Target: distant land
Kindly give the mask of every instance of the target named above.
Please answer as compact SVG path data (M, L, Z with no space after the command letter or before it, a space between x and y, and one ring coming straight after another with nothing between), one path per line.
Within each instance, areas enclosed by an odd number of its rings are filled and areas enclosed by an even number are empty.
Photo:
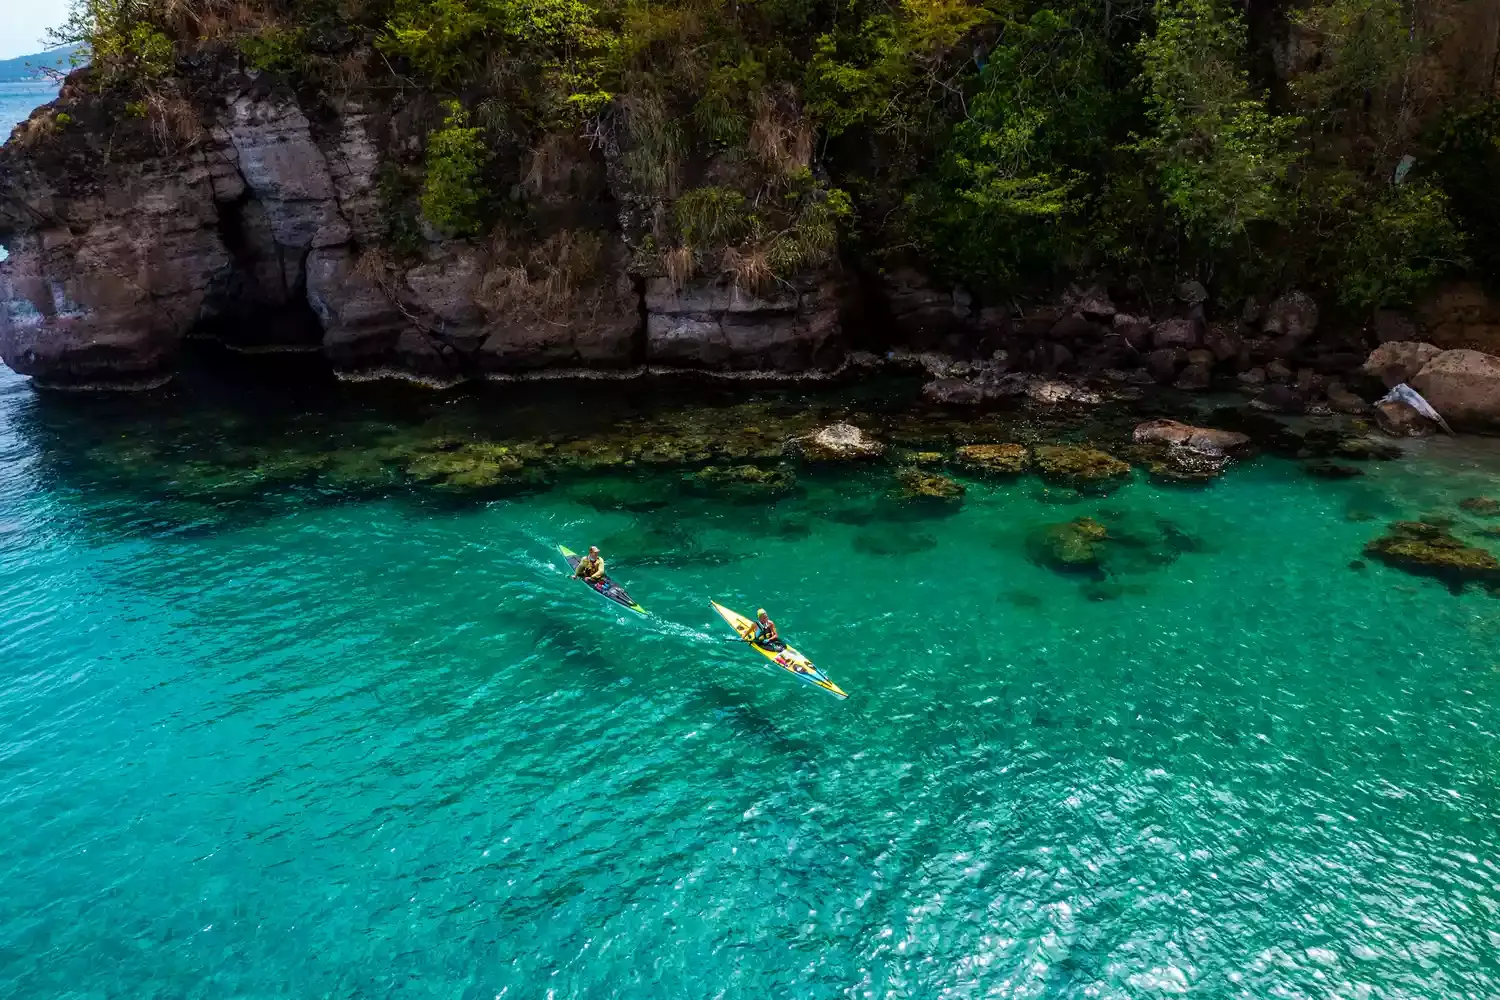
M48 67L66 72L72 67L71 56L82 47L78 45L70 45L43 52L0 61L0 83L5 83L34 80L42 76L41 68Z

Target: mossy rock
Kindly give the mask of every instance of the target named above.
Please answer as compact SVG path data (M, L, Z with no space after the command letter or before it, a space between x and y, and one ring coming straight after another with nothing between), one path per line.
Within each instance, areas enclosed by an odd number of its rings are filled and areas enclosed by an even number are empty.
M764 468L749 464L732 466L708 466L697 472L692 478L697 484L732 493L756 496L769 496L787 493L795 487L795 477L788 471L776 468Z
M1460 501L1458 505L1461 509L1469 513L1485 517L1493 517L1500 516L1500 500L1487 497L1472 497Z
M412 455L405 464L406 473L413 478L449 489L462 490L485 489L531 482L538 479L523 461L506 445L485 441L460 442L456 447L445 441L435 450Z
M914 465L925 466L938 465L942 464L946 461L946 457L943 452L937 451L917 451L908 458Z
M913 499L951 501L961 500L965 493L965 487L951 478L913 466L898 470L897 475L898 487L895 493L897 499L909 500Z
M1028 538L1028 549L1035 562L1068 572L1098 572L1101 566L1103 543L1109 539L1108 529L1093 518L1081 517L1072 521L1044 526Z
M1031 461L1030 451L1023 445L1012 443L973 444L960 447L955 454L960 467L984 474L1011 476L1025 472Z
M639 453L629 447L629 442L614 437L576 439L559 444L552 452L552 460L561 467L587 471L629 465Z
M1365 554L1413 574L1435 577L1446 581L1456 592L1469 582L1492 584L1500 582L1500 560L1486 550L1465 543L1453 536L1446 526L1424 522L1402 521L1391 524L1385 537L1370 542L1364 549Z
M1099 449L1076 445L1043 445L1033 450L1033 457L1036 467L1043 477L1052 482L1089 492L1106 492L1119 487L1130 475L1129 464Z

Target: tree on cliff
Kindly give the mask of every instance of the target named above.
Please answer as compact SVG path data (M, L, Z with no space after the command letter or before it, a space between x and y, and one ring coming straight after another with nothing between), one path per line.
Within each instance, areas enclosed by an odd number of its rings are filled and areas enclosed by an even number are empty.
M79 0L58 40L86 44L94 52L90 85L123 95L170 140L174 102L192 99L194 75L233 65L269 74L314 103L352 95L407 110L420 141L387 150L385 204L391 234L414 232L417 217L457 235L528 226L530 181L560 146L578 139L617 150L633 192L624 215L639 268L671 275L721 274L751 285L782 281L825 260L841 242L848 256L874 268L915 252L952 279L993 295L1103 269L1163 285L1193 275L1229 292L1266 280L1320 284L1353 310L1411 300L1442 275L1470 266L1467 248L1500 240L1500 192L1484 180L1495 162L1494 41L1462 0L1317 0L1293 13L1222 0L358 0ZM710 209L728 221L704 228L702 212ZM1472 255L1487 278L1494 255Z

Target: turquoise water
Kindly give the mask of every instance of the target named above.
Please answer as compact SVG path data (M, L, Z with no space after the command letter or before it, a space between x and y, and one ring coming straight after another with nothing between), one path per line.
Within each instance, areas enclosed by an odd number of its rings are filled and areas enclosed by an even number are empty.
M226 436L327 443L356 425L408 420L402 405L227 401L201 412L178 402L41 399L7 375L0 392L0 992L15 997L1150 997L1500 997L1500 599L1352 562L1388 518L1453 510L1456 499L1498 489L1496 444L1432 442L1349 483L1309 479L1292 463L1262 458L1205 489L1163 488L1139 478L1108 498L1080 498L1034 481L975 482L956 513L890 502L887 469L802 474L798 490L772 503L744 503L682 487L681 473L605 474L511 496L458 497L428 488L337 490L324 478L274 484L232 470L202 489L204 444ZM840 703L745 654L707 605L711 597L747 612L765 604L788 637L852 694ZM1056 573L1030 558L1033 529L1088 513L1114 534L1104 578ZM652 619L618 611L566 577L554 547L596 542ZM118 457L151 437L148 471L127 471ZM535 418L495 402L495 424Z

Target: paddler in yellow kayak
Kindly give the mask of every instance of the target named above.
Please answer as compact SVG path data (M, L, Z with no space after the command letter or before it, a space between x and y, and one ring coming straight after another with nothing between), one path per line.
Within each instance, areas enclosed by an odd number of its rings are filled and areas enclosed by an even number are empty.
M786 643L780 639L775 624L769 617L765 609L761 608L757 612L757 618L750 641L756 645L774 652L780 652L786 648Z
M597 546L591 546L586 556L580 560L575 570L575 576L589 583L598 583L605 578L605 565Z

